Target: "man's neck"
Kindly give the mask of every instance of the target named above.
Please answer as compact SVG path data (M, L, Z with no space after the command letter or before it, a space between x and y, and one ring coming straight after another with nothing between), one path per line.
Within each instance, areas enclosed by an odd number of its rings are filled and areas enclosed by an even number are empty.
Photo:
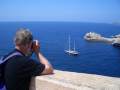
M15 46L15 49L19 50L21 52L25 55L26 55L26 52L24 48L23 47Z

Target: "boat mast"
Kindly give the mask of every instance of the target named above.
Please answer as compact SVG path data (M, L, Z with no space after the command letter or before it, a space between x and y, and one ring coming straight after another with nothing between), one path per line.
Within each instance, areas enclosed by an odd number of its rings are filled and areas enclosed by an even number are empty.
M74 41L74 52L75 50L75 39Z
M69 52L70 50L70 34L69 36Z

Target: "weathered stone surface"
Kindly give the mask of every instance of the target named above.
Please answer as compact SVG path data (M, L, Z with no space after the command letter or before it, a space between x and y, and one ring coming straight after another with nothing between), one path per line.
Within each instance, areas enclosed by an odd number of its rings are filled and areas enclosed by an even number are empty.
M48 75L38 76L32 79L30 90L120 90L120 78L109 77L98 75L89 74L79 73L72 72L62 71L55 70L54 74L52 75Z

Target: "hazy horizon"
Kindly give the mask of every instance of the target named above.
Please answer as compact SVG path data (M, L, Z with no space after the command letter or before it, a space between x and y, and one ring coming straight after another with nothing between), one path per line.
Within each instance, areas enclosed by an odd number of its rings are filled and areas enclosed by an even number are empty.
M4 0L0 1L0 22L8 22L6 21L15 22L85 22L102 23L112 23L116 22L120 23L120 10L119 12L120 6L120 1L118 0L97 0L56 0L33 0L19 0L21 1L15 0Z

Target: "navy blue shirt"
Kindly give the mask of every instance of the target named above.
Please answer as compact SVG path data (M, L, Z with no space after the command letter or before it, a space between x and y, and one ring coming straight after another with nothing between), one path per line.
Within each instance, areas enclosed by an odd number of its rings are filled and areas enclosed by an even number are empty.
M31 58L25 56L23 53L18 50L15 49L14 51L8 54L9 55L12 53L17 51L21 53L22 55L23 56L17 55L19 56L14 56L7 61L5 67L4 72L5 82L7 90L29 90L29 88L31 77L39 75L42 73L45 67L46 66L42 64L35 61L36 60L30 59Z

